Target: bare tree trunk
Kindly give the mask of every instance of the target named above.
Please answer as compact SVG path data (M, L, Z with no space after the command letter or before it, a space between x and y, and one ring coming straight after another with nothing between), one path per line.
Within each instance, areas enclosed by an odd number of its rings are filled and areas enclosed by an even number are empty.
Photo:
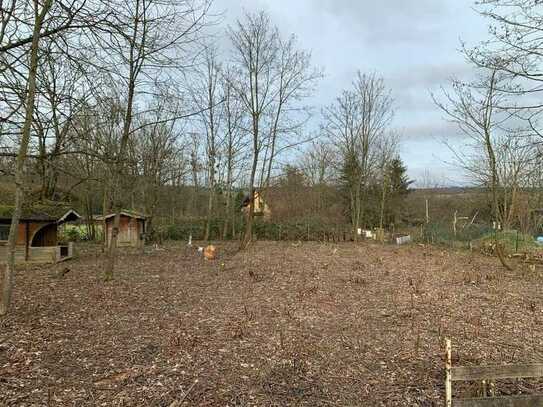
M20 144L16 162L15 177L15 207L12 216L10 230L8 240L8 257L2 282L2 297L0 301L0 316L6 315L8 311L11 300L14 281L15 260L17 235L19 222L21 215L24 198L25 177L24 170L29 143L35 99L36 89L36 80L38 65L38 51L41 27L45 17L52 5L53 0L46 0L42 8L41 12L38 12L38 5L36 1L35 5L33 34L30 55L30 68L28 74L28 91L25 104L26 109L24 125L22 131Z
M235 215L235 211L232 211L232 238L235 239L236 233L236 226Z
M246 224L244 236L239 249L246 249L253 237L254 208L255 180L258 163L260 148L259 144L260 140L260 129L259 127L261 110L260 112L259 93L259 85L260 87L258 71L254 72L249 72L249 80L250 78L249 89L251 90L250 103L251 109L253 144L253 161L251 171L249 193L249 210L246 217Z
M211 223L213 212L213 205L215 185L214 174L214 160L212 160L212 164L210 164L210 178L209 193L208 200L207 215L205 233L204 240L209 242L210 236Z
M113 272L115 265L115 253L117 246L117 241L119 232L120 222L120 211L116 210L115 213L113 225L111 232L111 236L109 239L109 241L106 262L104 273L104 278L107 282L113 278ZM107 235L106 240L107 242Z
M215 196L215 144L213 139L211 145L209 155L209 163L208 167L209 173L209 192L208 201L207 216L205 232L204 240L207 241L210 239L210 234L211 224L213 213L213 204ZM210 113L211 119L211 127L210 131L213 132L215 131L213 121L213 115L214 114ZM214 134L210 137L214 138Z
M384 221L385 206L386 200L386 191L388 187L387 182L388 184L388 177L385 176L383 180L382 195L381 195L380 216L380 229L383 229Z
M197 145L195 139L193 139L193 150L191 153L191 160L190 160L192 180L193 187L191 191L191 195L189 203L189 207L188 211L190 215L194 216L195 212L196 201L198 197L199 193L199 184L198 173L199 165L198 161L197 150L196 151Z
M87 226L87 233L89 240L90 240L94 241L96 238L96 234L93 216L92 205L92 200L91 195L89 191L87 191L85 197L85 207Z
M484 125L484 136L485 146L487 150L491 174L492 213L495 221L499 222L500 220L498 201L498 181L497 162L492 141L491 129L490 125L494 106L493 107L492 100L495 92L496 78L496 70L493 70L490 78L489 85L485 107L485 113L483 125Z
M362 203L360 191L360 185L357 185L355 193L355 220L353 238L354 241L357 241L357 236L358 238L357 232L360 225L362 207Z
M119 153L115 165L115 175L116 183L114 181L112 195L113 209L115 214L113 226L107 252L107 257L104 272L104 277L105 281L111 280L113 276L120 223L120 213L122 209L122 204L119 195L120 184L123 177L125 165L125 151L126 151L132 118L132 113L134 89L134 83L133 83L129 90L129 95L125 120Z
M230 28L228 32L234 48L241 76L232 81L235 90L243 104L245 110L252 121L253 157L249 188L249 208L244 236L239 248L244 249L252 239L254 216L255 177L259 163L259 156L263 148L269 148L261 132L261 119L270 114L269 108L275 103L286 105L289 100L293 103L305 96L310 84L319 75L309 72L309 54L300 53L295 57L300 62L299 67L295 66L290 58L294 52L293 48L294 40L289 41L290 48L284 50L284 54L279 54L284 47L280 40L277 27L271 27L268 15L263 12L256 14L245 14L246 21L237 20L236 30ZM280 83L281 74L278 62L280 57L284 57L285 72L294 72L292 80L283 100L278 100L278 95L273 90L283 87L284 83ZM266 167L264 160L261 175L265 173ZM266 152L264 158L268 158ZM271 156L270 162L274 161Z
M229 193L227 193L226 198L226 203L224 215L224 219L222 231L222 239L226 241L229 226L230 212L230 197Z
M253 117L253 160L251 172L249 194L250 203L249 206L249 210L246 217L246 224L244 236L242 240L240 248L244 249L248 246L252 239L253 233L254 211L254 199L255 191L254 184L258 162L258 118Z
M228 231L229 221L231 214L232 199L231 172L230 163L227 170L227 182L226 180L227 187L226 196L225 217L223 227L222 235L222 239L226 241Z
M140 23L145 27L146 21L140 21L137 17L134 21L132 36L130 43L129 70L129 76L127 84L128 90L128 94L120 146L117 155L114 166L114 181L112 191L113 210L115 211L115 216L107 253L107 257L104 272L104 277L105 281L111 280L113 276L120 222L121 202L119 196L119 191L125 170L125 159L130 133L132 122L134 98L137 78L139 72L141 72L142 61L140 59L145 50L145 36L143 36L142 42L137 45L136 40ZM136 15L139 10L139 0L136 4Z

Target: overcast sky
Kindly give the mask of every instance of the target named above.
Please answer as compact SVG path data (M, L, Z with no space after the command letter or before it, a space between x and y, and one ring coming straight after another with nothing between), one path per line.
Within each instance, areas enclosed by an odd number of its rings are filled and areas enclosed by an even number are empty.
M473 9L474 0L224 0L214 0L215 12L224 12L225 25L233 23L244 11L266 10L283 35L296 34L301 47L312 51L314 64L324 68L325 76L311 102L319 111L321 107L330 104L342 89L348 88L358 69L364 72L376 72L384 78L395 99L394 127L401 133L401 156L407 165L410 177L420 180L426 169L436 178L459 184L463 182L462 173L446 163L452 160L451 154L440 140L445 136L451 143L460 144L458 131L445 121L442 114L431 101L430 92L437 91L452 76L463 78L469 77L470 69L459 52L461 40L473 45L486 38L487 24Z

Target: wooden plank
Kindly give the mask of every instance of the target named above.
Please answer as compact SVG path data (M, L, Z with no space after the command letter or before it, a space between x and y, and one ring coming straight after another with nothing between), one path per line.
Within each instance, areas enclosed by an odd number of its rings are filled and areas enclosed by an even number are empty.
M455 399L452 406L455 407L528 407L543 406L543 395L529 395L525 396L495 397L483 398L461 399Z
M48 246L44 247L31 247L31 252L30 261L40 263L54 263L56 259L56 255L57 247L55 246Z
M28 258L26 260L26 248L20 246L16 248L16 252L15 259L17 264L21 264L26 262L31 263L53 263L55 259L54 256L56 247L29 247ZM3 246L0 246L0 264L5 263L7 258L7 247Z
M543 377L543 364L512 365L479 366L461 366L451 368L452 381L480 381L486 379L503 379L524 378Z

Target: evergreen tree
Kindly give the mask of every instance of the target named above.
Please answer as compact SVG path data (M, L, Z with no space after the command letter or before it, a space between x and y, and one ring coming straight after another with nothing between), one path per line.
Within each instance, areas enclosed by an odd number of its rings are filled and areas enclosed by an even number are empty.
M390 182L391 190L392 194L396 194L400 196L406 196L409 192L409 186L414 182L408 178L407 173L407 168L404 164L400 157L397 157L391 161L388 168L388 174Z
M403 209L405 199L410 190L409 189L410 185L415 181L410 180L407 175L407 168L399 156L392 160L388 166L387 173L389 187L388 210L388 217L389 221L395 224L399 221L400 216Z

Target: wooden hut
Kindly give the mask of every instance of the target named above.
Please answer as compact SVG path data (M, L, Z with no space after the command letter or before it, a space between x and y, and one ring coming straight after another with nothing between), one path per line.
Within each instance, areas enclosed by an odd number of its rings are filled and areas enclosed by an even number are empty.
M75 221L81 218L77 212L64 206L50 205L35 205L23 208L18 226L16 244L16 263L54 263L68 259L73 256L73 244L59 245L58 240L58 226L64 223ZM5 263L8 255L7 244L13 211L13 206L0 206L0 263Z
M258 217L261 216L265 220L269 220L271 216L271 211L269 207L262 197L259 191L254 191L254 215ZM249 211L251 200L249 195L246 195L242 202L242 210L246 215Z
M117 240L117 247L142 247L145 242L144 235L146 231L146 216L140 213L133 211L124 210L120 212L120 219L119 232ZM114 213L98 218L104 222L103 231L104 229L107 245L109 246L114 223L115 214Z

